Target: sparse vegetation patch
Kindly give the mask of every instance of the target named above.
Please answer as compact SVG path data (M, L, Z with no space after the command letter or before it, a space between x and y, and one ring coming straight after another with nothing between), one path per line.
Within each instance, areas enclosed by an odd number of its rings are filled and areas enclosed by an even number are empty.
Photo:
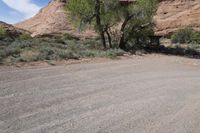
M26 62L52 60L61 60L74 59L78 59L88 57L104 57L111 58L113 59L118 57L116 56L122 56L125 52L122 50L117 49L113 49L103 50L102 47L101 42L98 40L84 40L86 41L80 40L67 40L60 38L29 38L29 37L25 39L17 39L13 42L9 42L9 44L5 45L0 44L1 47L0 52L0 62L5 64L5 63Z
M187 43L189 44L191 43L196 44L200 44L200 31L196 31L191 28L183 28L185 29L181 29L174 33L171 38L173 44L174 43L178 43L183 44Z
M5 39L6 33L6 32L3 27L0 26L0 39L1 41L4 37Z

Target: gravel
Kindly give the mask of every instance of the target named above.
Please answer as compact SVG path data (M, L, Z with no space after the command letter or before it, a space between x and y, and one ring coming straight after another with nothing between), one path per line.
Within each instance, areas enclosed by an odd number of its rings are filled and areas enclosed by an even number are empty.
M200 133L200 61L198 60L172 56L164 56L147 56L139 58L96 62L83 63L77 64L42 67L34 67L22 68L8 67L0 69L0 133Z

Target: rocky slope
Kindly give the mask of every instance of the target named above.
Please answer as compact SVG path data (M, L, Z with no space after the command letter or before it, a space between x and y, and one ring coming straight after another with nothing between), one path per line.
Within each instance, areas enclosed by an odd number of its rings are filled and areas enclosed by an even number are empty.
M157 35L168 35L173 32L180 28L188 27L189 26L194 28L195 29L200 30L200 0L162 0L159 4L159 5L156 16L155 17L156 26L155 29Z
M0 28L3 28L6 32L8 36L9 34L9 36L14 38L24 33L29 34L30 34L30 32L22 29L20 28L14 27L14 26L1 21L0 22Z
M180 28L190 26L197 29L200 29L200 0L160 0L160 1L157 13L155 17L155 24L156 22L155 30L157 35L167 35L175 31ZM89 37L95 35L91 30L87 30L86 33L79 33L76 28L74 28L64 10L63 10L65 3L66 5L67 0L52 0L48 5L48 6L42 9L37 15L32 18L20 23L19 23L14 26L30 31L32 34L32 36L35 36L56 33L68 33L72 35L78 36Z
M47 35L47 34L60 33L67 33L76 36L88 37L93 35L94 34L92 31L88 30L86 32L88 33L79 33L77 29L72 25L68 16L65 12L64 9L64 5L65 5L67 0L52 0L48 5L48 6L40 10L40 12L35 16L23 22L17 24L14 26L30 31L32 34L32 36Z

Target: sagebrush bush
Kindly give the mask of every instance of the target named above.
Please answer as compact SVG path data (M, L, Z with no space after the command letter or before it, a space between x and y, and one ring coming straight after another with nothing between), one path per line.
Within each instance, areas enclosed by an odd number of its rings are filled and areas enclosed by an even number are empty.
M102 46L100 41L98 40L62 40L61 42L60 38L50 38L44 37L46 38L40 38L20 39L19 38L5 45L2 43L0 43L4 45L0 45L0 62L12 63L15 62L21 62L42 61L61 60L66 59L64 60L71 59L77 59L85 57L102 57L115 58L124 54L124 51L118 49L102 50Z
M102 41L98 39L94 40L96 39L89 39L91 40L87 40L83 41L83 43L87 48L92 49L103 49L101 42Z
M6 36L6 32L4 28L0 26L0 40L5 38Z
M0 63L6 56L6 54L4 50L0 49Z
M3 47L10 45L10 42L0 40L0 47ZM1 49L2 48L0 48L0 49Z
M14 56L20 54L21 50L20 47L9 47L5 48L6 57L7 56Z
M11 43L12 44L8 46L11 47L18 47L22 49L25 48L34 46L36 44L34 42L30 40L31 41L27 40L15 40L15 41Z
M20 61L26 62L37 61L38 59L38 57L40 53L38 51L32 50L26 50L20 53Z
M20 35L19 35L18 39L21 40L28 40L32 38L30 35L31 34L23 33Z
M68 50L59 50L61 51L57 51L59 52L57 53L60 59L79 59L80 57L79 53L76 53L72 51Z
M192 37L192 39L193 43L200 44L200 31L196 31L196 33L195 31Z
M119 56L123 56L125 53L123 50L119 49L111 49L106 51L106 56L110 58L115 58Z
M178 43L182 44L187 43L200 43L200 32L196 31L191 28L183 28L185 29L181 29L174 33L171 37L172 43Z

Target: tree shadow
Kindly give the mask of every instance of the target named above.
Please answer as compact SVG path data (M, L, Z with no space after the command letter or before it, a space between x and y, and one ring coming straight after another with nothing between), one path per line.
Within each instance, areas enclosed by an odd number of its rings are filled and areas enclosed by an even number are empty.
M145 47L145 51L147 51L149 53L156 53L168 55L180 56L189 58L200 59L200 51L190 48L186 48L176 47L174 48L170 47L161 46L157 47Z

